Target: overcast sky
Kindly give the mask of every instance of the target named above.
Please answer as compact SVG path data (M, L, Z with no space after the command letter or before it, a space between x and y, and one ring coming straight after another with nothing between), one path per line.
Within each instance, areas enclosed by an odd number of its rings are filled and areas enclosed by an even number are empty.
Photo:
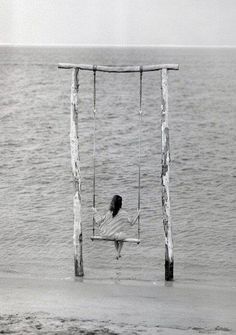
M236 0L0 0L0 44L49 45L134 45L236 45Z

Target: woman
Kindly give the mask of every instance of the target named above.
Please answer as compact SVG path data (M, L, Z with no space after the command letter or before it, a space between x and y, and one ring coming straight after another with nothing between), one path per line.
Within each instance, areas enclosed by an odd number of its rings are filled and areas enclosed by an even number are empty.
M108 211L104 216L100 216L95 208L93 208L94 212L94 217L95 223L99 226L102 236L105 237L115 239L114 243L117 253L116 259L118 259L122 256L120 254L123 246L123 241L126 237L124 231L127 226L127 224L134 225L138 218L140 214L140 210L138 210L137 215L131 220L128 216L127 212L122 209L122 197L118 195L114 195L111 201L110 207Z

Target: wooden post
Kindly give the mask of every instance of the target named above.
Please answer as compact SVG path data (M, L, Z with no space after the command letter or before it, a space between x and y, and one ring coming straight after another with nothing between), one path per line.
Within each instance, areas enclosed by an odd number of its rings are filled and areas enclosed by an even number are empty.
M169 177L170 171L169 167L170 163L170 151L169 138L168 115L168 69L162 69L161 72L161 118L162 148L161 157L162 169L161 173L162 195L162 208L163 222L165 237L165 280L169 281L173 280L174 264L173 250L172 231L171 227L170 206L169 183Z
M73 238L74 246L74 262L75 276L81 277L84 275L83 266L82 240L82 234L81 211L81 178L80 169L79 146L78 121L78 96L79 86L78 77L79 69L75 68L73 71L72 76L71 99L71 125L70 136L71 154L71 158L72 170L74 181L74 195L73 202L74 224L74 234Z

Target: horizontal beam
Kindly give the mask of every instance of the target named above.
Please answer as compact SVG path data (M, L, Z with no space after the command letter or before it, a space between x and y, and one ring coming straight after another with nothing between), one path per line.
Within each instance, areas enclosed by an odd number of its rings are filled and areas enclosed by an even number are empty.
M92 241L96 240L101 241L119 241L119 240L116 239L103 236L92 236L91 239ZM125 239L120 240L123 242L137 243L138 244L140 243L140 239L131 238L127 238Z
M172 70L178 70L180 65L176 64L160 64L154 65L134 66L130 65L124 66L116 66L110 65L106 66L100 65L80 64L60 63L59 63L58 66L59 69L76 69L83 70L92 71L95 69L100 72L119 73L127 73L138 72L142 69L143 72L158 71L163 69Z

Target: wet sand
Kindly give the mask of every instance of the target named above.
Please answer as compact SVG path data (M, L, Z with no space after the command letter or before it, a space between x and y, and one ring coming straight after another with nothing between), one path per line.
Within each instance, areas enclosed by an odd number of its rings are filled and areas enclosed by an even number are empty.
M133 283L111 283L89 281L25 279L21 278L0 278L0 334L7 334L135 334L236 334L236 320L235 316L236 306L236 288L208 287L195 284L191 285L176 282L167 285L161 283L157 284L131 282Z

